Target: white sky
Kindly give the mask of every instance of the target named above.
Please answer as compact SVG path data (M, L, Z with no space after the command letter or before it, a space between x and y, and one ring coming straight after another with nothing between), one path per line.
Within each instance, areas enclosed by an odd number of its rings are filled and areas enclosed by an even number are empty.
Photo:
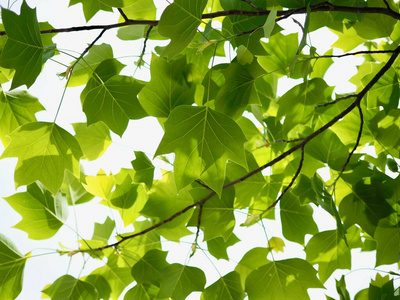
M87 275L103 263L89 259L82 272L84 262L81 255L75 255L71 259L65 256L61 257L53 251L58 247L58 242L67 247L77 248L76 233L65 225L53 238L43 241L28 240L26 232L10 228L22 218L4 201L0 199L0 209L2 217L0 232L12 239L23 254L33 250L33 255L43 253L53 253L28 260L25 271L24 288L18 299L39 299L41 295L40 290L67 272L76 277ZM117 173L121 167L130 168L130 162L134 157L133 150L144 151L150 158L154 154L163 133L155 118L147 118L137 121L130 121L129 126L122 139L113 134L113 143L102 157L94 162L84 163L86 174L95 175L101 167L107 172ZM29 91L41 101L47 110L36 115L39 120L52 121L62 95L65 82L55 74L66 71L64 66L49 61L45 66L43 73ZM76 5L66 10L58 8L68 6L68 0L49 1L43 0L28 0L29 7L37 7L38 21L49 21L55 28L85 25L81 5ZM267 247L267 242L261 226L257 225L250 228L238 227L235 233L243 241L228 249L228 254L233 258L231 262L212 260L222 275L231 271L247 250L256 246ZM89 203L71 208L68 223L72 228L78 228L81 235L86 238L91 238L94 222L102 223L107 216L108 208L97 205L95 200L93 205ZM142 49L142 40L138 42L123 42L116 38L116 29L106 32L98 43L108 43L112 45L115 57L131 56L120 60L127 66L122 72L126 75L131 75L135 68L133 64ZM72 132L71 123L86 121L81 109L79 95L82 87L68 89L57 122L61 126ZM341 59L339 64L332 67L326 80L329 85L339 85L342 89L335 92L341 93L353 91L354 87L348 81L356 71L354 63L361 60L351 57ZM59 48L81 52L97 35L99 31L59 34L53 39ZM5 197L14 193L14 182L12 176L17 159L2 159L0 163L0 196ZM194 237L184 239L187 243L176 244L168 242L163 242L163 248L172 250L168 256L169 262L186 263ZM348 288L352 294L368 286L371 275L375 277L375 272L363 271L352 272L346 279ZM201 251L197 251L190 261L190 265L206 266L207 286L219 278L218 273ZM318 53L324 53L335 40L335 36L324 30L313 35L312 42L319 49ZM373 268L375 260L374 255L370 253L355 254L359 250L352 250L353 258L353 269L365 267ZM306 258L299 244L286 242L285 254L274 254L275 259L294 257ZM320 231L336 228L332 217L322 210L317 210L315 214L318 220L326 220L319 225ZM100 24L113 23L118 20L118 15L100 12L91 20L89 24ZM277 221L265 221L268 237L282 236L278 213ZM299 82L292 80L281 80L278 93L283 93ZM136 72L136 78L149 81L149 71L145 68ZM327 282L330 297L336 297L334 277ZM325 299L323 290L309 290L314 299ZM70 57L60 55L53 58L66 64L72 61ZM295 23L289 20L279 26L296 28ZM348 274L348 270L340 270L333 273L338 280L341 274ZM245 214L238 214L237 226L245 221ZM8 7L8 0L0 0L0 6ZM199 299L199 293L194 293L187 299ZM157 167L165 167L158 159L153 162ZM157 6L165 6L167 1L157 0ZM146 48L149 55L152 48L151 41ZM21 1L14 3L13 9L19 8ZM117 227L122 228L121 221L117 219ZM144 59L150 61L148 54Z

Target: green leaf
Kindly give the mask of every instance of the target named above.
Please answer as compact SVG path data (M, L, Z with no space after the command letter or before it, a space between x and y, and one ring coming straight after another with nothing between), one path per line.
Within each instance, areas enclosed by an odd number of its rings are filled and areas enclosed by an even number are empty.
M123 209L128 209L133 206L138 196L138 191L139 185L137 184L132 184L132 179L128 176L121 184L117 184L115 189L112 193L110 199L112 204L117 207Z
M136 284L134 287L129 290L128 291L125 295L124 300L138 299L143 300L150 300L155 299L159 289L155 286L154 285L142 284Z
M336 289L340 297L340 300L351 300L350 295L346 287L345 277L343 274L340 280L335 280L336 282Z
M82 279L86 282L90 283L94 286L98 293L98 297L101 299L108 299L110 298L111 290L110 286L107 281L103 276L99 275L90 275Z
M387 264L392 264L398 262L400 251L400 231L398 225L394 225L390 223L387 219L382 219L379 223L374 235L377 243L376 262L376 266Z
M298 124L307 124L314 116L315 106L317 103L324 102L324 99L327 99L326 93L329 91L328 86L322 78L315 78L295 86L283 95L278 101L279 107L277 115L279 117L285 117L284 124L284 128L285 132L288 132Z
M159 286L159 281L158 279L160 275L162 270L166 268L169 264L166 261L167 252L165 252L155 249L154 249L147 252L132 268L132 275L137 283L145 283L145 282L154 284Z
M160 34L170 38L171 40L170 44L164 49L162 55L170 59L184 50L194 37L197 29L201 22L201 15L207 3L207 0L194 0L190 1L182 0L176 0L166 8L161 16L158 28Z
M269 261L266 256L270 253L271 249L267 248L263 248L255 247L247 252L236 266L235 271L240 274L242 287L244 288L246 280L248 276L252 271L257 269L260 267L269 263Z
M312 237L306 246L307 261L313 264L319 264L318 272L321 282L325 282L336 269L351 269L351 258L350 249L345 242L340 236L336 230L331 230L329 231L319 232Z
M76 123L72 125L75 131L75 137L78 141L85 156L89 160L93 160L99 158L105 151L111 143L111 138L109 130L107 126L102 122L98 122L88 126L84 123Z
M131 0L130 6L126 5L123 10L123 11L128 18L134 20L141 20L139 19L148 20L154 20L156 17L156 7L153 0Z
M349 150L331 130L326 130L326 131L311 141L306 147L306 153L312 156L320 161L329 165L332 169L337 170L341 170L343 166L347 159Z
M249 300L259 300L277 299L296 300L309 299L307 291L308 288L323 288L323 286L317 278L315 269L307 262L297 258L271 262L261 267L254 271L247 277L245 290L248 294Z
M302 244L304 243L304 238L306 233L313 234L318 233L318 229L312 217L313 211L312 207L308 204L301 206L298 198L291 193L287 192L280 201L280 212L282 224L282 232L285 238L292 241Z
M81 204L90 201L94 196L86 191L81 182L72 174L68 171L65 174L64 180L60 190L67 199L69 205Z
M98 0L108 6L113 7L124 7L132 5L138 1L139 0Z
M28 233L28 237L32 239L47 239L55 235L67 219L68 213L67 200L59 192L54 196L42 186L36 183L28 185L26 192L18 193L8 197L4 198L13 208L16 211L22 216L22 220L17 224L14 227L24 231Z
M110 199L111 193L112 190L115 184L115 179L113 175L112 174L108 175L102 170L100 170L97 175L98 176L86 176L85 181L87 182L82 184L84 185L84 186L87 191L93 195L97 196L103 199Z
M260 75L264 73L256 62L248 66L243 66L238 63L231 63L225 72L225 83L221 88L216 96L215 105L216 110L221 112L235 119L239 118L249 104L256 104L261 105L257 89L255 85L255 81Z
M148 188L150 189L152 185L153 182L154 170L155 169L152 163L144 153L140 151L135 151L135 159L131 163L135 171L134 179L134 182L141 182L145 183Z
M233 204L234 194L234 189L231 188L223 190L221 197L214 196L202 206L201 228L203 228L204 234L204 241L208 241L221 236L226 242L231 235L235 225L235 221ZM196 196L203 195L198 199L204 198L204 196L209 194L209 190L200 189L190 191L191 194L196 200ZM195 210L197 211L193 214L191 225L196 227L197 223L198 209ZM196 219L196 223L193 222L193 219Z
M168 173L164 175L163 179L154 182L149 193L149 198L141 212L145 216L155 218L159 221L165 220L178 211L193 203L192 198L186 188L178 193L177 189L176 189L174 177L172 173ZM193 233L186 228L185 225L192 215L193 211L191 211L183 215L164 225L159 231L165 238L170 239L177 240L181 237Z
M263 24L264 36L265 38L269 38L276 23L275 19L277 14L277 10L274 8L272 8L270 12L264 25Z
M20 16L10 10L2 8L1 13L4 26L8 38L0 57L0 66L7 68L15 69L15 74L12 82L11 89L18 87L25 84L29 88L35 81L41 70L44 51L43 45L41 40L39 26L36 15L36 9L31 9L24 0L21 6Z
M284 242L281 238L277 237L273 237L269 239L268 244L269 248L270 248L277 253L280 252L284 252L285 243Z
M245 294L241 286L240 281L240 275L234 271L227 274L205 289L202 296L204 300L217 300L221 299L234 300L241 300L245 298Z
M92 240L99 240L107 242L109 240L110 236L113 231L115 227L115 221L111 220L107 215L107 217L103 224L99 223L95 223L94 226L94 231L93 233Z
M156 152L157 155L175 152L175 179L178 190L182 189L196 179L200 179L207 185L214 190L220 195L225 178L226 164L227 160L231 160L238 163L243 166L247 167L243 145L246 140L239 126L230 118L207 107L181 106L172 111L168 119L165 123L165 134Z
M68 85L72 87L81 85L86 84L91 77L93 72L102 61L113 58L113 51L110 45L104 43L100 45L95 45L91 47L88 53L82 59L77 62L75 61L71 63L71 66L74 66L69 76L69 80ZM63 76L67 76L66 72L59 74Z
M202 291L206 283L206 279L203 271L197 268L178 264L172 264L164 269L161 273L160 278L161 285L160 286L160 290L157 296L157 299L162 299L170 297L175 300L184 300L191 293L195 291Z
M348 227L354 224L360 225L362 229L372 236L373 236L380 219L382 219L388 216L393 212L393 208L391 206L385 199L388 195L388 185L393 185L390 183L386 185L376 179L366 178L356 183L353 189L353 193L345 197L341 202L339 206L339 211L345 226Z
M182 57L176 60L168 62L164 59L153 54L151 64L151 80L142 90L139 94L139 102L148 114L159 118L162 117L168 117L171 111L175 108L181 105L188 105L194 103L194 95L195 91L194 86L189 86L185 77L186 58Z
M24 257L18 250L12 241L2 234L0 232L0 283L1 281L0 290L0 299L16 299L22 289L23 275L26 259L29 257Z
M55 195L62 184L65 170L69 170L74 176L79 177L80 173L79 159L82 155L81 149L78 143L72 135L54 123L36 122L23 125L14 131L9 135L11 142L3 153L1 158L12 157L17 157L18 161L15 172L15 180L16 186L26 185L38 180Z
M295 57L298 47L298 41L297 34L292 34L285 36L280 33L270 36L268 43L262 42L261 43L269 55L267 56L258 56L258 63L269 73L277 73L281 75L287 75L292 62Z
M112 12L112 8L109 6L102 3L101 1L97 0L70 0L69 5L70 6L80 3L82 3L83 12L85 17L86 21L88 21L100 10Z
M70 275L64 275L56 280L55 282L42 291L46 294L55 300L98 300L98 293L92 284L81 280L77 279Z
M98 276L102 276L108 283L110 287L111 291L110 299L117 299L122 292L133 280L129 267L121 266L117 265L117 257L113 252L108 259L107 264L93 271L89 276L93 276L94 275Z
M227 238L226 242L223 237L217 237L213 239L207 241L207 248L211 255L218 259L224 259L229 260L229 257L227 253L227 248L235 244L240 241L237 237L236 235L232 234Z
M39 103L38 99L29 94L28 92L19 90L8 92L1 90L0 93L0 138L4 146L7 146L9 142L9 139L5 137L17 128L24 124L36 121L35 114L36 112L44 110L44 107Z
M92 89L86 96L82 106L87 118L88 125L101 121L102 121L114 132L121 136L125 132L129 119L140 119L147 115L139 103L136 97L135 97L143 87L143 85L131 77L119 75L115 75L101 85Z

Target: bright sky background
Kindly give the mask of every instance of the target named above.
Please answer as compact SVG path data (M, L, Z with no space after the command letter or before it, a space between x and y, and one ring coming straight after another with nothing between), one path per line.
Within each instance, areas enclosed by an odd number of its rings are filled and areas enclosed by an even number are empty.
M70 258L66 256L61 257L55 253L59 241L64 246L74 249L78 247L75 229L85 238L91 238L94 222L103 223L109 212L108 208L91 203L71 207L67 226L63 226L53 238L43 241L28 240L26 232L10 228L22 219L4 200L0 200L1 221L0 232L12 239L23 254L33 250L33 256L43 253L53 253L28 260L25 271L24 288L18 299L38 299L42 296L39 290L66 273L76 277L87 275L97 267L102 266L101 262L89 258L86 263L80 254ZM86 174L95 175L101 168L107 172L117 173L122 168L131 168L130 161L134 159L133 150L145 152L148 156L152 157L163 134L162 130L156 119L148 117L137 121L130 121L128 128L122 139L112 133L113 143L101 158L92 162L83 162ZM235 233L242 241L227 250L233 261L217 260L199 250L189 261L188 256L191 252L192 236L180 244L163 241L163 249L172 249L167 258L169 262L189 263L191 265L207 265L207 286L219 278L218 272L223 275L231 271L247 250L254 247L267 247L267 241L262 227L258 225L248 228L238 227L245 219L245 214L237 213L237 229ZM38 119L44 121L52 121L60 101L66 81L56 75L65 71L66 67L54 62L47 62L42 74L28 91L39 99L47 110L36 114ZM81 5L76 5L65 11L59 8L68 6L69 0L48 1L44 0L28 0L29 7L37 7L38 21L47 21L56 28L85 25ZM143 41L133 42L120 41L116 36L117 29L107 31L97 44L106 43L113 45L114 56L128 66L121 72L125 75L132 75L135 71L134 61L141 52ZM73 133L70 123L83 122L87 119L81 109L79 95L83 87L68 88L56 123ZM361 62L360 58L349 57L340 59L340 65L330 68L327 80L328 84L341 86L334 92L341 93L354 91L354 86L347 81L356 73L355 62ZM71 52L76 56L96 37L99 31L58 34L53 40L60 49ZM2 159L0 163L0 197L9 196L15 192L12 174L16 163L16 159ZM352 296L359 290L368 286L370 276L376 273L364 270L346 276L347 286ZM318 48L318 53L324 53L337 38L327 30L320 30L312 34L311 43ZM362 253L353 257L353 269L365 267L373 268L375 260L373 253ZM298 244L286 242L285 254L274 254L275 259L294 257L305 258L305 254ZM335 228L334 218L318 208L314 214L320 220L325 220L318 224L321 231ZM88 24L105 24L117 22L119 15L100 12ZM278 213L277 220L264 222L268 238L275 236L282 237ZM283 93L299 82L295 80L280 80L279 93ZM136 71L135 77L146 81L150 80L149 69L143 68ZM332 276L328 283L330 297L337 297L334 280ZM73 59L65 55L57 55L54 60L68 65ZM297 26L291 19L278 24L283 27L298 30ZM323 290L309 290L314 299L325 299ZM116 220L118 232L124 229L116 211L112 215ZM148 43L145 60L149 62L152 43ZM168 3L163 0L156 0L156 7L165 7ZM152 162L158 167L166 168L165 164L156 159ZM350 271L342 270L334 272L336 279L340 278L339 274L346 274ZM12 10L18 10L22 1L18 0L13 5ZM0 5L6 8L11 1L0 0ZM194 293L187 299L199 299L199 293ZM227 48L234 58L234 52ZM351 250L353 254L360 250ZM133 229L128 227L125 232ZM2 87L7 90L7 84ZM218 270L214 270L213 263Z

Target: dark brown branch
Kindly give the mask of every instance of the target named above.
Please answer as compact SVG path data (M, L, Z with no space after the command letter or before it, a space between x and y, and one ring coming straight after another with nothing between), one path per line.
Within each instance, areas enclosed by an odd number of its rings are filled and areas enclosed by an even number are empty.
M264 9L260 7L259 7L249 0L241 0L241 1L246 3L248 4L255 9L259 11L265 11L265 9Z
M147 31L146 30L146 34L144 40L143 47L141 53L139 57L138 66L141 66L141 64L143 61L143 56L144 56L147 44L147 43L150 33L154 26L150 25Z
M274 142L276 143L293 143L301 141L302 141L306 138L298 138L296 139L289 140L279 139Z
M89 44L81 54L80 56L74 65L79 62L80 59L84 57L84 56L94 45L102 36L107 30L108 29L103 29L99 34L92 42L93 43Z
M201 220L203 209L203 205L205 204L201 204L200 206L199 204L199 209L197 223L197 228L196 232L195 239L192 246L192 254L189 256L193 256L195 253L196 248L198 243L198 239L200 232Z

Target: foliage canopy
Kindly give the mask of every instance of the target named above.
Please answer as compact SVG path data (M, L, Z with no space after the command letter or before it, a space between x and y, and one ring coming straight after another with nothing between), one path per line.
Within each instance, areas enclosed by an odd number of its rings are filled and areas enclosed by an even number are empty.
M90 204L109 212L109 218L95 224L92 237L82 236L75 227L77 246L65 247L61 236L54 252L74 260L83 258L82 274L66 273L38 288L46 299L184 299L189 296L204 299L309 299L315 288L330 298L351 299L345 283L348 270L359 272L353 261L363 251L375 256L374 277L356 292L356 299L398 299L400 295L394 280L399 278L400 231L399 226L400 180L398 163L400 158L399 60L400 24L399 4L392 0L189 0L162 1L144 0L69 0L70 7L79 6L88 24L57 29L44 20L38 20L36 10L24 1L16 12L8 8L1 8L0 55L0 137L3 147L1 161L17 158L14 175L16 190L3 198L22 218L14 227L27 233L29 240L45 240L54 237L60 229L71 225L70 220L78 207ZM152 153L132 150L133 159L130 165L113 174L99 169L96 175L85 174L82 166L101 157L118 138L129 133L131 121L146 118L156 119L165 133ZM40 248L23 255L18 248L24 242L0 233L0 299L15 299L22 291L25 265L46 254ZM80 86L79 105L67 123L59 121L65 94L60 97L52 120L38 117L47 107L29 91L45 76L60 76L64 80L66 93ZM350 80L353 90L344 92L329 75L342 59L348 58L357 64L357 72ZM141 46L130 51L137 68L150 71L149 81L126 71L125 59L113 56L116 49L132 41ZM79 52L58 47L53 39L81 32L97 32ZM318 32L337 36L324 51L310 38ZM239 233L257 229L265 240L244 245ZM118 22L92 25L90 20L100 14L118 16ZM186 259L179 261L165 244L178 244L186 249ZM219 272L210 267L218 261L230 261L229 269ZM59 74L47 74L46 65L59 63ZM73 115L82 112L86 117L86 123L75 122ZM87 261L97 261L97 267L89 271L84 268ZM106 36L110 32L120 40L108 45ZM206 256L212 263L195 263L198 256ZM291 30L283 28L290 18L296 22ZM271 235L269 224L279 227L278 234ZM232 249L247 249L236 257ZM292 86L282 92L285 81ZM326 228L326 219L334 226ZM335 76L346 76L340 70Z

